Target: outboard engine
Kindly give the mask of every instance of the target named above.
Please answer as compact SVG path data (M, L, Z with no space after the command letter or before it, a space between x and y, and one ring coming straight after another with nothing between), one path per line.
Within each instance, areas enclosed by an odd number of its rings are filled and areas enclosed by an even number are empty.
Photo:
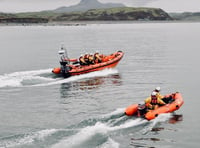
M69 77L70 75L69 70L70 72L71 68L70 66L65 64L66 63L59 62L62 63L61 66L61 74L65 77Z
M60 62L61 68L61 72L64 77L69 77L70 75L69 70L70 72L71 68L69 65L70 64L69 59L67 55L67 52L65 48L63 47L60 48L62 49L58 51L60 52L58 52L60 56Z

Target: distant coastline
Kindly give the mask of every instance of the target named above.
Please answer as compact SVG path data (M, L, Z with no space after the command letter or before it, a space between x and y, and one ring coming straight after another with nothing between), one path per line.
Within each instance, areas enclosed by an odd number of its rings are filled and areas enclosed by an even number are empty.
M94 22L108 22L127 21L142 21L146 22L153 21L200 21L200 13L169 13L169 14L161 9L157 8L144 8L124 7L120 7L118 8L109 8L97 9L93 9L83 12L65 12L60 13L53 11L30 12L24 13L0 13L0 25L29 25L33 24L54 25L68 25L66 26L75 25L83 25Z
M71 12L59 13L52 11L33 12L21 13L7 14L9 13L0 13L0 23L36 23L34 24L41 23L64 22L79 21L131 21L137 21L141 20L145 21L160 20L173 20L166 12L161 9L155 8L140 8L124 7L121 7L117 8L113 8L97 9L93 9L83 12Z

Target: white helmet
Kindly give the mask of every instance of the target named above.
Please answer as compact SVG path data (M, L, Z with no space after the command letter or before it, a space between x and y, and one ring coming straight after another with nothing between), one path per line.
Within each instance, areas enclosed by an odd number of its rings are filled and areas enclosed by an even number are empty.
M155 88L155 91L160 92L161 88L159 86Z
M140 102L138 105L138 109L141 110L145 108L146 106L147 105L143 102Z
M151 93L151 96L156 96L157 93L154 91Z

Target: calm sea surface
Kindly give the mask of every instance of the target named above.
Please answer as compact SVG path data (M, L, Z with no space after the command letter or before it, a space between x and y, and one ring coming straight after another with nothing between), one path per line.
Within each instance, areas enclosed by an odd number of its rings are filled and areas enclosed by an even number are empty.
M115 24L91 24L79 26L0 26L0 148L54 148L135 148L139 147L172 148L194 148L199 147L200 141L200 127L199 108L200 100L199 95L200 73L200 23L125 23ZM109 69L101 71L73 77L66 79L60 78L51 73L52 68L59 67L59 59L57 52L63 43L67 49L68 55L72 58L76 58L85 53L94 53L97 49L100 53L109 54L121 49L125 54L123 58L115 69ZM131 104L140 102L150 95L151 91L157 86L162 87L162 95L178 91L182 94L185 102L181 109L172 114L165 114L160 116L154 120L148 121L123 115L125 108Z

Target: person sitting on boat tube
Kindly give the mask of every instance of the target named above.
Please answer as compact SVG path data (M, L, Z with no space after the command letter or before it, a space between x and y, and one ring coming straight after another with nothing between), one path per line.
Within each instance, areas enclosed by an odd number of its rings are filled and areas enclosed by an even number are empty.
M89 64L89 54L87 52L84 56L84 59L87 64L88 66Z
M96 53L94 55L94 62L97 63L101 63L102 61L101 57L100 56L98 51L96 51Z
M93 54L90 54L89 57L89 64L95 64L94 59L94 58Z
M87 64L84 59L84 58L82 54L79 59L79 60L80 65L84 66L82 65L87 65Z
M145 99L144 103L145 101L146 105L148 108L149 109L154 110L152 109L157 109L158 107L166 104L163 100L158 97L157 96L157 92L153 91L151 94L151 97L149 97L146 99Z

